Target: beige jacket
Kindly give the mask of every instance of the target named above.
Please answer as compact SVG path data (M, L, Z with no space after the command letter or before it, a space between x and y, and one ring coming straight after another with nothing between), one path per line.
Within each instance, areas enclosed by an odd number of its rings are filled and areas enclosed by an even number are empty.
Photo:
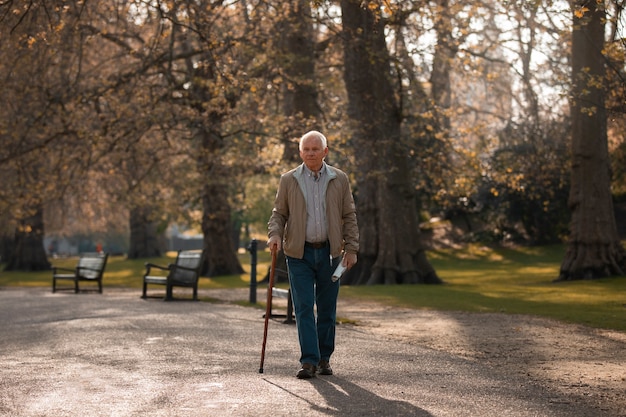
M288 256L301 259L303 257L306 229L306 205L304 187L304 166L303 164L281 176L272 214L268 223L268 237L281 236L283 243L283 251ZM330 244L330 252L333 258L341 256L342 252L357 253L359 249L359 234L356 216L356 210L348 178L344 172L326 164L327 174L325 206L326 213L328 236Z

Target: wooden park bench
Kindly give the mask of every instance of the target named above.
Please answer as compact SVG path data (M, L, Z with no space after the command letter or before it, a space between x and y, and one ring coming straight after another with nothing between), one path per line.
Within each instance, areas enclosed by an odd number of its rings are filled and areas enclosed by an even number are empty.
M161 266L150 263L146 263L146 272L143 278L143 291L142 298L147 298L147 284L166 285L166 291L165 300L173 300L173 287L187 287L193 289L193 300L197 301L198 283L203 262L203 251L181 251L178 252L175 262L167 266ZM161 275L151 275L152 269L157 269L161 271Z
M80 256L77 264L74 269L57 267L53 267L52 288L53 293L59 290L69 290L73 289L75 293L79 293L79 282L94 282L98 284L98 292L102 294L102 280L108 257L108 254L94 253L85 253ZM57 288L57 280L73 281L73 286L68 288ZM64 271L67 273L60 273Z
M278 317L285 317L286 319L283 323L290 324L295 323L295 318L293 312L293 304L291 296L291 289L284 289L276 287L272 287L272 297L274 297L288 300L287 301L287 312L285 315L277 314L273 314L272 311L273 306L271 304L269 310L271 318Z
M273 318L285 317L286 319L283 323L290 324L295 323L294 311L290 287L289 289L285 289L274 286L272 289L272 298L278 298L287 300L287 314L276 314L272 313L273 305L269 306L270 317ZM288 272L284 253L282 250L278 252L275 273L275 282L289 282ZM269 282L270 268L268 267L267 273L261 282Z

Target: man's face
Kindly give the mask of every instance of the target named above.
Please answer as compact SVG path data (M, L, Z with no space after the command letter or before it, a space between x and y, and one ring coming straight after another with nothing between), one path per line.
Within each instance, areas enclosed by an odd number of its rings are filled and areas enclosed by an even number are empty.
M307 167L313 171L317 171L321 168L323 159L325 158L328 153L328 148L322 148L322 141L318 137L312 136L304 139L302 143L302 150L300 151L300 155L303 161Z

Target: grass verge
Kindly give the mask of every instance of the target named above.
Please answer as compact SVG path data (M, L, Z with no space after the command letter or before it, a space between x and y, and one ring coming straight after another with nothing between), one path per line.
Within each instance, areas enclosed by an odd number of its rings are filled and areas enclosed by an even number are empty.
M428 252L428 257L440 277L445 281L444 285L343 286L340 295L349 299L368 299L399 307L449 311L494 312L540 316L593 327L626 331L626 277L617 277L597 280L554 283L566 248L562 245L526 248L494 248L478 245L471 245L461 249L448 249ZM164 265L173 262L175 254L171 253L165 257L154 259L130 260L123 257L110 257L105 273L104 287L141 288L145 261ZM239 256L245 274L200 279L199 289L236 288L249 287L250 273L250 256L243 251ZM51 287L51 272L4 272L0 273L0 287ZM268 252L258 252L257 279L261 280L267 271L270 259ZM75 258L53 260L54 266L73 267L76 262Z
M587 281L555 282L566 248L562 245L540 247L494 248L477 245L471 245L461 250L440 250L427 253L428 257L441 279L445 281L445 285L415 285L342 287L342 296L370 299L401 307L454 311L509 313L540 316L593 327L626 331L626 276Z

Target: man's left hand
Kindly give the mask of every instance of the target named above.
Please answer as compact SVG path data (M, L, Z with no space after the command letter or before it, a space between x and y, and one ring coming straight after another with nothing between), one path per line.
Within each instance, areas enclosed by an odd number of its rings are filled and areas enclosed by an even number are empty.
M343 264L348 270L357 263L357 254L355 253L344 253L343 260Z

